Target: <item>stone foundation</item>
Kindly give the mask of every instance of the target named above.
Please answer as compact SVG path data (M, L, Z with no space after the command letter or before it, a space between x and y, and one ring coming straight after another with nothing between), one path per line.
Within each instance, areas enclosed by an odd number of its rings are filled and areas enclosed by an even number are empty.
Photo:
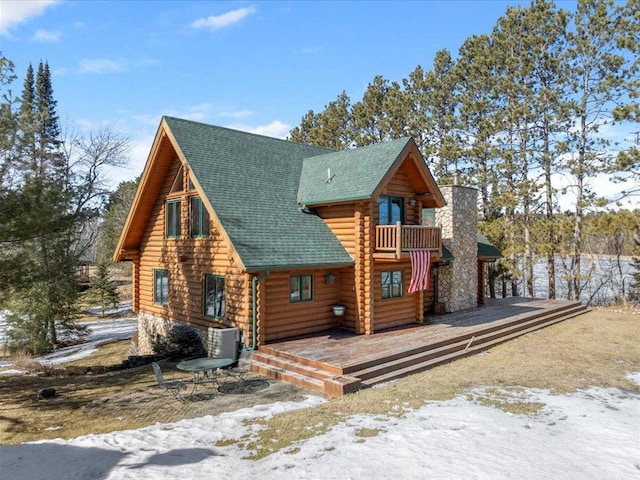
M157 339L158 335L166 336L171 327L177 324L182 324L179 322L174 322L168 319L143 312L138 313L138 321L137 344L136 355L149 355L153 354L153 342ZM190 327L197 331L206 350L208 346L207 335L208 330L192 326Z
M448 205L436 211L436 223L442 228L442 242L451 252L454 258L453 262L448 266L439 268L437 301L445 303L447 313L477 307L477 283L478 279L477 262L477 189L452 185L439 186Z
M166 335L173 324L169 319L160 317L144 312L140 312L138 315L138 346L137 351L139 355L149 355L154 353L152 346L158 335Z

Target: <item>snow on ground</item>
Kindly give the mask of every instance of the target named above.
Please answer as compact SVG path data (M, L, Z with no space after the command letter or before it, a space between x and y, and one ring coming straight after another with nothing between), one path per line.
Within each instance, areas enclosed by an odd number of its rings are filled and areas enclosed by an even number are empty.
M417 410L407 410L403 418L363 415L355 415L323 434L257 461L245 458L252 453L234 445L216 447L216 441L254 434L260 426L243 424L243 420L270 416L281 411L316 405L324 401L318 397L309 397L303 402L279 403L135 430L83 436L69 441L55 440L0 447L0 469L3 480L64 478L69 479L118 479L213 478L238 479L262 477L272 479L537 479L638 479L640 475L640 395L616 389L593 389L566 395L552 395L545 391L525 390L528 400L543 402L546 406L538 416L519 416L476 404L462 397L443 402L432 402ZM378 434L373 436L357 435L362 428Z
M110 341L131 338L137 327L137 318L132 316L127 318L117 318L91 322L78 322L89 327L90 334L86 338L86 342L81 344L59 349L49 354L32 359L44 365L53 365L85 358L95 352L100 344ZM113 309L104 310L106 315L122 314L131 309L131 304L125 304ZM0 346L6 341L6 332L7 326L3 315L0 311ZM3 370L0 374L17 374L26 373L19 370ZM0 361L0 367L12 366L12 362L5 361ZM100 315L100 308L89 310L92 314Z
M417 410L406 410L403 417L355 415L329 431L257 461L246 458L252 453L235 445L215 446L216 442L255 434L260 426L243 424L244 420L270 416L287 410L316 406L326 400L310 395L304 402L282 402L169 424L158 424L143 429L84 436L66 441L61 439L26 443L14 446L0 446L0 470L2 480L99 479L119 479L212 478L327 479L461 479L629 479L640 479L640 394L623 390L594 388L567 395L553 395L545 391L528 389L518 395L519 400L544 403L545 407L537 416L519 416L481 405L462 397L443 402L432 402ZM117 338L129 338L136 329L135 317L88 323L91 333L88 344L62 349L38 360L45 362L58 363L88 356L98 343ZM632 373L628 379L640 384L640 373ZM481 398L487 392L479 387L475 392Z

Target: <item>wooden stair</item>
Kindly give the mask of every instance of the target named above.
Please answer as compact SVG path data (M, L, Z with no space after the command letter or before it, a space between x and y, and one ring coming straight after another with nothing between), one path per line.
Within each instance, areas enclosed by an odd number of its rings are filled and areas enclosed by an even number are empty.
M334 397L425 370L434 366L483 351L495 345L519 336L585 313L589 310L579 302L567 303L535 315L522 316L518 315L501 320L462 329L461 333L437 340L422 341L374 356L362 356L363 360L341 366L332 365L315 361L272 348L268 345L262 346L255 352L251 368L256 372L291 383L306 389Z

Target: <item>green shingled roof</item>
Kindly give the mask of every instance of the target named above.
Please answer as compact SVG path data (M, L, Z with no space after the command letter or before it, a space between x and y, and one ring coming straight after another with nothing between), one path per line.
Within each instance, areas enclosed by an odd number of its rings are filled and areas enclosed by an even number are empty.
M298 202L303 205L314 205L345 201L369 199L386 174L410 141L410 137L351 150L340 151L304 159L300 178L298 194Z
M478 232L477 235L477 240L478 244L477 251L477 257L481 259L497 259L502 257L501 253L482 233Z
M315 215L300 212L297 203L299 181L304 159L333 152L328 149L262 136L171 117L163 117L193 174L220 220L222 226L230 238L247 271L256 271L283 268L353 265L353 260L323 220Z

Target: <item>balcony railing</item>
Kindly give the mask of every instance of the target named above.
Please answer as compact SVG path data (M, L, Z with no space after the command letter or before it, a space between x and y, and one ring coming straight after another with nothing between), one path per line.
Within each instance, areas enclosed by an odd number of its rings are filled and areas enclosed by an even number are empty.
M394 252L397 259L400 258L402 252L407 252L413 250L430 250L441 255L441 229L438 227L428 227L416 225L402 225L399 221L394 225L377 225L375 228L375 250L381 252Z

